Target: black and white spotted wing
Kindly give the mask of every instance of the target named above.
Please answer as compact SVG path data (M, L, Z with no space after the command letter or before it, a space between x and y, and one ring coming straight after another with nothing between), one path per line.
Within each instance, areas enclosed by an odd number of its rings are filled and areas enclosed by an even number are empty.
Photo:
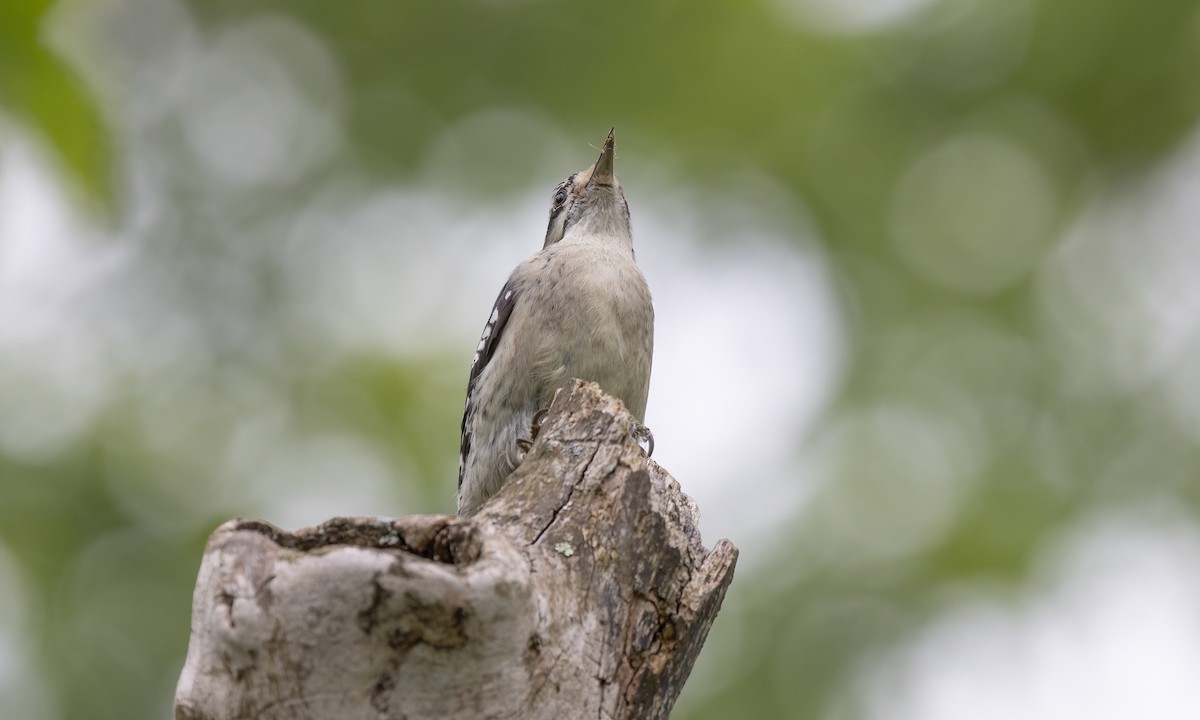
M493 356L505 326L518 299L518 292L509 281L501 290L484 329L471 364L461 428L460 451L460 461L458 485L461 489L467 459L471 449L471 436L468 430L468 421L474 409L471 400L481 373Z

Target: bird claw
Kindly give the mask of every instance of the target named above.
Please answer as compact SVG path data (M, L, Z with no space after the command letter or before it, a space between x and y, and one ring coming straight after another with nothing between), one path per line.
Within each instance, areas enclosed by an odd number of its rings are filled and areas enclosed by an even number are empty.
M532 438L536 440L540 433L542 425L549 411L549 408L543 408L534 414L531 420L530 430Z
M645 442L646 446L644 450L645 455L648 459L652 456L655 446L653 434L649 428L642 424L636 424L631 433L640 446Z
M539 436L543 422L549 411L548 408L537 411L532 418L530 426L530 438L519 437L516 441L517 447L522 457L531 449L533 443Z

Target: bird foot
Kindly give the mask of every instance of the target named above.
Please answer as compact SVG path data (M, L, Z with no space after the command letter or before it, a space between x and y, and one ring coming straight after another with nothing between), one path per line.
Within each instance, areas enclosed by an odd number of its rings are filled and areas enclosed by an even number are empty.
M546 408L538 411L534 414L530 424L530 438L517 438L516 443L519 451L523 454L527 453L539 435L543 421L550 410Z
M645 443L644 453L647 458L652 456L655 446L653 434L647 426L639 423L632 429L631 434L641 447Z

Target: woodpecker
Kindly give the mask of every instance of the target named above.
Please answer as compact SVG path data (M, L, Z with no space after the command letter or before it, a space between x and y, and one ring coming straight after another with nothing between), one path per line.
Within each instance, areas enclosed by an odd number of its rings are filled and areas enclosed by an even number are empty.
M610 131L595 164L566 178L553 190L544 247L515 268L496 299L471 363L461 430L457 509L460 516L472 516L496 492L521 460L521 444L536 436L536 416L551 403L556 390L578 378L597 382L605 392L622 400L639 424L634 434L650 437L643 424L652 363L654 314L648 284L635 262L628 205L614 171L614 131Z

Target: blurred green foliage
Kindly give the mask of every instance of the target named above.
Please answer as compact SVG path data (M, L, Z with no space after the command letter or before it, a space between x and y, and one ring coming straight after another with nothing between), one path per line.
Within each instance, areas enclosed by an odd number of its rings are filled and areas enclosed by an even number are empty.
M112 191L110 146L103 129L98 104L77 76L58 54L50 50L43 41L42 25L53 2L23 1L4 4L0 11L0 106L37 128L53 146L69 171L68 175L93 197L107 202Z
M1194 134L1200 109L1200 3L1190 0L968 0L925 3L896 22L854 33L793 21L804 0L578 3L475 1L373 3L112 0L102 3L7 2L0 10L0 112L44 140L72 183L114 211L130 265L109 306L70 308L75 322L106 327L121 314L120 351L100 353L80 371L106 378L86 411L12 371L0 345L0 394L32 393L26 407L84 417L84 428L46 454L0 445L0 535L25 583L35 701L13 697L14 717L111 718L162 717L185 651L191 586L206 535L225 518L273 506L285 483L256 488L262 473L303 470L306 454L279 439L293 433L398 482L386 491L404 513L450 510L463 347L326 349L304 328L340 324L322 315L322 293L346 288L323 274L314 209L346 193L434 175L462 192L453 203L502 202L544 177L554 127L570 138L592 138L616 124L629 154L661 167L681 186L716 185L750 167L772 176L809 212L838 284L850 350L841 388L814 430L794 439L797 452L819 457L820 478L796 474L813 496L758 557L745 557L730 598L677 716L690 719L858 717L856 672L936 610L949 589L980 583L1001 596L1019 585L1045 544L1091 510L1163 496L1197 507L1197 436L1151 371L1125 383L1126 344L1140 338L1135 289L1113 289L1109 304L1087 305L1079 285L1103 285L1110 270L1076 262L1064 241L1082 213L1153 176ZM298 74L300 103L279 112L309 142L267 159L300 163L281 180L262 180L207 135L216 101L239 90L237 72L196 86L187 58L228 56L249 77L272 77L273 65L239 64L257 41ZM435 227L398 228L415 278ZM323 126L303 126L315 106L341 125L344 143L321 155ZM290 286L284 266L313 258L303 288ZM297 451L294 467L258 453L272 442ZM447 131L471 149L464 156L434 152ZM269 134L247 147L271 149ZM459 164L429 168L441 156Z

